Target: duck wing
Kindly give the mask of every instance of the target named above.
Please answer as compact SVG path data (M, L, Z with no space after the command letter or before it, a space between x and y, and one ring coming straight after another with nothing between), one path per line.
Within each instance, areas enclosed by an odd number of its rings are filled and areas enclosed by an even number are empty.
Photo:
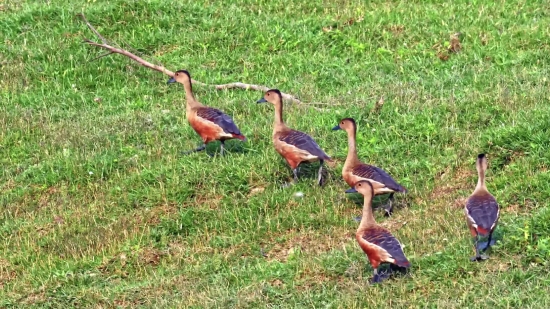
M497 202L491 194L487 192L481 192L483 193L474 194L468 198L465 209L467 217L477 226L477 230L481 235L486 235L494 229L499 217L499 207Z
M201 107L197 109L196 115L199 117L209 121L220 127L224 132L231 134L238 135L243 135L233 121L231 117L219 110L214 108L208 107Z
M279 136L279 140L285 143L305 151L323 160L332 160L319 146L312 137L300 131L290 129L281 133Z
M403 251L402 246L400 243L390 232L383 228L378 226L374 228L370 228L364 231L362 238L366 241L379 247L384 250L395 260L397 265L403 267L408 267L410 264Z
M386 187L397 192L406 192L406 189L400 185L386 172L380 168L372 165L364 164L360 164L352 169L352 174L360 177L378 182L382 184Z

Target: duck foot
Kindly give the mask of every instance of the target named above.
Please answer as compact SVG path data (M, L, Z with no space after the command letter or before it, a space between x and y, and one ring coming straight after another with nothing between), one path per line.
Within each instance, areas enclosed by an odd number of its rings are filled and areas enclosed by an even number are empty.
M202 145L192 150L187 151L183 151L182 154L183 155L187 155L197 152L204 151L206 148L206 144L202 144Z
M388 270L382 270L384 271L379 271L378 273L374 275L370 282L370 284L374 285L375 284L380 283L385 280L389 278L391 276L391 272Z
M388 207L384 207L383 205L382 209L384 210L384 216L387 217L391 217L392 213L393 215L393 210L391 205Z
M470 261L474 262L478 261L487 260L489 257L485 255L478 255L473 257L472 258L471 256Z
M281 186L281 188L288 188L292 186L297 182L293 181L291 182L284 182Z
M484 250L488 248L489 247L493 246L496 242L496 241L497 240L493 239L489 242L487 241L483 242L479 242L477 245L477 249L480 250Z

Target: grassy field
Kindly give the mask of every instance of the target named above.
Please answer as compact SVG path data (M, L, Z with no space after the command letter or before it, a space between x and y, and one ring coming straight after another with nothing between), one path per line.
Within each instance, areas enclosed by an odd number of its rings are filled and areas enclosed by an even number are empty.
M0 0L0 307L50 308L163 307L218 308L490 308L548 308L550 304L550 173L550 74L550 3L546 1L401 1L206 1ZM229 141L227 156L210 158L204 152L182 157L181 152L196 147L201 142L185 118L185 99L182 86L166 85L167 77L116 54L89 62L103 52L82 43L82 37L96 38L75 15L82 11L104 36L172 70L186 69L198 80L212 85L237 81L270 86L295 95L307 104L285 106L287 125L310 133L334 160L325 187L315 186L316 165L302 167L300 183L285 189L281 185L293 175L271 145L273 106L256 104L262 92L193 87L199 100L232 116L249 141ZM377 220L400 239L413 266L409 275L369 286L372 269L354 239L362 198L346 194L341 172L347 149L346 133L330 131L344 116L357 119L359 157L385 169L409 190L408 195L396 195L397 210L390 219L377 212ZM475 156L484 151L489 157L488 187L502 207L498 244L484 263L470 263L473 249L461 208L476 184ZM447 51L451 34L460 32L461 51ZM386 100L380 113L371 111L381 96ZM208 152L218 152L218 143L209 145Z

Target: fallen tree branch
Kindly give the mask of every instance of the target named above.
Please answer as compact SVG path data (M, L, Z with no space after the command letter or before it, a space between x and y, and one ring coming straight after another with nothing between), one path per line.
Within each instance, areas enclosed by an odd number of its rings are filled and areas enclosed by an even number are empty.
M254 90L259 91L266 92L271 89L265 86L264 86L249 84L247 84L239 82L235 82L233 83L218 85L211 85L216 88L214 89L221 90L230 89L234 88L238 88L248 90ZM299 104L304 104L304 103L292 95L280 92L283 98L283 99Z
M96 57L93 59L88 62L92 62L103 57L113 54L114 53L110 51L106 53Z
M117 48L107 44L103 44L91 41L92 40L85 39L84 42L90 45L97 46L108 50L112 53L117 53L125 56L133 60L146 67L163 73L170 76L174 76L174 72L168 70L162 66L156 65L149 62L143 59L138 56L123 49Z
M92 61L114 53L123 55L135 61L143 66L165 74L173 78L174 72L169 70L162 66L154 64L124 49L112 46L88 21L83 13L76 14L85 22L87 26L102 42L102 43L95 42L88 39L84 39L84 43L102 48L108 50L109 52L93 59ZM264 86L238 82L216 85L212 85L191 79L193 84L204 86L213 87L217 90L221 90L237 88L242 89L260 91L265 92L271 88ZM304 103L291 94L281 93L283 99L297 104L310 105ZM311 107L319 111L323 110L316 107L312 106Z

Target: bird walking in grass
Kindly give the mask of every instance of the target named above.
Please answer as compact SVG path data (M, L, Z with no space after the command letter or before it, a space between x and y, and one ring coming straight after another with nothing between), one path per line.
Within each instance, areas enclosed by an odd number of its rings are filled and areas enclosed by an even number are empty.
M405 270L411 265L403 251L401 243L386 229L378 225L375 220L372 209L372 199L374 195L374 189L370 181L362 180L355 184L355 190L364 196L364 202L362 218L356 233L356 239L359 245L368 258L373 268L374 276L373 274L372 283L381 282L384 278L379 272L380 265L384 263L390 263L391 269Z
M372 165L366 164L360 161L357 154L356 143L356 132L357 128L355 120L352 118L345 118L340 121L340 123L332 129L335 130L343 130L347 132L348 138L348 153L342 172L343 178L352 189L347 190L346 192L353 193L355 192L354 187L357 182L362 180L366 180L370 181L374 189L374 195L390 194L389 199L389 206L384 208L388 216L392 214L393 208L393 196L395 192L408 192L405 188L396 182L390 175L380 168Z
M275 106L275 114L273 132L272 136L275 149L287 162L293 171L295 183L298 179L298 166L303 162L310 162L320 161L317 181L319 185L322 185L322 173L324 161L333 161L319 146L314 139L305 133L288 128L283 120L283 103L280 91L276 89L271 89L265 93L263 98L256 102L261 103L269 102Z
M488 163L485 154L479 154L476 161L476 167L478 174L478 180L477 185L474 191L467 200L465 208L465 213L468 226L472 235L475 239L475 256L471 258L471 261L487 260L488 256L481 254L496 242L492 238L493 233L499 219L499 206L495 198L487 189L485 183L485 175ZM488 237L487 243L480 243L480 237Z
M218 140L220 141L220 154L224 155L225 141L231 139L238 139L246 142L246 138L235 124L230 116L217 109L205 106L196 100L193 94L190 74L185 70L180 70L175 72L173 77L168 80L168 84L177 82L183 85L185 90L187 104L186 105L186 115L189 123L198 135L202 138L203 144L192 150L184 153L188 154L205 150L208 143Z

